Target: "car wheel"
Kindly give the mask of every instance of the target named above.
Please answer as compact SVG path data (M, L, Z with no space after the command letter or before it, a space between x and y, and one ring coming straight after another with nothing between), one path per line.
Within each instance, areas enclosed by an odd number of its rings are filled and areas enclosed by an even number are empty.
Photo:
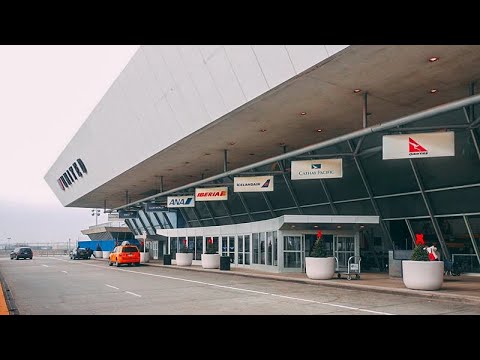
M111 266L114 264L109 260L108 265Z
M134 263L135 266L140 266L140 263Z
M119 264L118 259L116 259L116 267L120 267L120 262Z
M16 257L16 260L19 260L18 254Z

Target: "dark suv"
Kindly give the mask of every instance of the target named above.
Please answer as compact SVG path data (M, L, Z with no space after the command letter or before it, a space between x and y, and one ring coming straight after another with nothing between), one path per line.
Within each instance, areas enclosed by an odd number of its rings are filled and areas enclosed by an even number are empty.
M16 247L10 254L10 259L15 259L17 260L21 258L26 259L33 259L33 253L31 248L29 247Z
M82 248L79 248L81 247L73 249L70 253L70 259L74 260L79 259L90 259L91 256L93 252L90 249Z

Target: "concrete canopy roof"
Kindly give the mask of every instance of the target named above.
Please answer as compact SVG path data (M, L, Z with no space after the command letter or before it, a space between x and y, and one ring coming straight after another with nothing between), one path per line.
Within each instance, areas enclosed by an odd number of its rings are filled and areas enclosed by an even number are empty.
M74 207L104 207L104 199L108 199L108 208L125 205L125 189L129 189L129 194L133 202L159 192L159 177L163 175L163 185L166 190L190 183L223 172L224 149L228 150L228 168L233 169L283 153L283 145L292 150L339 136L362 128L363 93L368 91L368 127L467 96L469 83L477 79L480 75L480 49L478 45L354 45L347 48L223 117L153 156L68 205ZM434 55L440 60L432 63L427 60ZM353 89L362 89L360 93L354 93ZM430 93L430 89L438 89L435 94Z

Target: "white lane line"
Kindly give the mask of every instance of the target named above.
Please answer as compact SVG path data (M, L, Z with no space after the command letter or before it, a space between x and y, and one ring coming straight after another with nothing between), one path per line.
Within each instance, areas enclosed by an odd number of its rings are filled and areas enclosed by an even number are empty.
M48 265L42 264L42 266L46 267L50 267Z
M348 306L337 304L321 302L313 300L293 297L270 293L259 291L228 286L187 279L163 275L147 273L138 271L118 268L105 268L105 266L98 265L92 264L86 264L82 263L82 265L97 267L110 270L122 271L127 272L149 276L181 281L193 283L220 288L224 288L237 291L247 292L276 297L280 297L292 300L312 303L316 303L320 305L330 306L335 307L342 308L350 310L370 313L382 315L396 315L391 313L377 311ZM133 293L126 292L136 296L141 296ZM61 261L66 261L68 260L55 259Z
M61 272L67 274L68 272L64 270Z
M119 288L111 285L105 284L106 286L114 289L119 290Z
M128 294L129 294L139 297L141 297L141 295L128 291L124 291Z

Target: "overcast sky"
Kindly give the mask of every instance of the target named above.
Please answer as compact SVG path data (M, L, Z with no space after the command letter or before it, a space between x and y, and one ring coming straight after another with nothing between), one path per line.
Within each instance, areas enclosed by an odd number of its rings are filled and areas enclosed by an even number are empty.
M10 46L0 45L0 244L7 242L14 243L63 242L89 239L79 232L95 224L95 217L91 216L91 209L63 207L45 182L44 176L136 51L139 45L106 46L102 45L60 45ZM107 221L107 215L102 214L98 219L99 223Z

